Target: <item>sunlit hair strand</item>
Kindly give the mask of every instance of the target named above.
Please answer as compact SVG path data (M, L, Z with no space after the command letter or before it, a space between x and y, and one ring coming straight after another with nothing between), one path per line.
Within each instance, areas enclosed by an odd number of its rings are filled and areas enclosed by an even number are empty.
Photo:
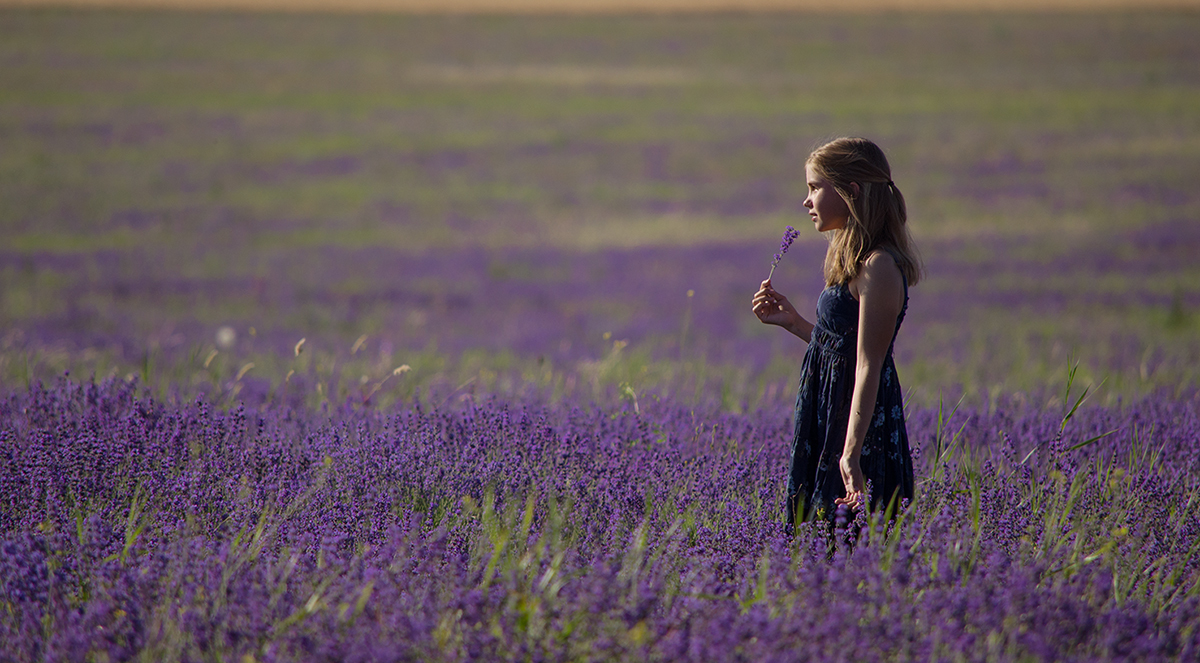
M921 262L907 227L907 212L904 197L892 180L890 165L882 150L869 139L855 137L846 137L833 140L815 149L805 162L819 176L829 181L835 190L846 201L851 213L844 229L830 231L830 245L826 255L824 268L826 284L831 286L851 280L857 276L866 258L877 249L886 250L892 255L910 285L916 284L922 276ZM858 183L858 195L854 195L852 183Z

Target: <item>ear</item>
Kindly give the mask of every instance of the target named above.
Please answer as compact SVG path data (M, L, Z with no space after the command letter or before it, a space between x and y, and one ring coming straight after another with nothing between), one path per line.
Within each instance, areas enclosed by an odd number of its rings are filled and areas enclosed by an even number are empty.
M858 198L861 192L861 189L858 183L851 181L849 193L850 192L852 199Z

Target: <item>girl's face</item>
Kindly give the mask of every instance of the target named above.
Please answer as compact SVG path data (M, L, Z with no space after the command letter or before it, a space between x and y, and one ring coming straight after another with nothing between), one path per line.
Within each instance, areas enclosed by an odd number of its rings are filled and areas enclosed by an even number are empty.
M846 202L837 192L831 182L815 173L812 165L806 165L806 176L808 195L804 202L804 206L809 209L809 214L817 231L822 232L844 228L849 219L850 211Z

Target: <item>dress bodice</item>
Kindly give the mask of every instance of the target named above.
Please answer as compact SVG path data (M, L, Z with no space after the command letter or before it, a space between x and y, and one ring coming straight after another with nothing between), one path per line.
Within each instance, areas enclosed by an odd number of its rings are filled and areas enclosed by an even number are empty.
M850 292L847 281L825 288L818 298L816 321L812 334L812 342L824 350L851 357L856 355L859 312L859 303ZM893 334L893 342L906 313L908 302L907 279L904 283L905 292L904 303L898 316ZM891 355L891 345L887 353Z

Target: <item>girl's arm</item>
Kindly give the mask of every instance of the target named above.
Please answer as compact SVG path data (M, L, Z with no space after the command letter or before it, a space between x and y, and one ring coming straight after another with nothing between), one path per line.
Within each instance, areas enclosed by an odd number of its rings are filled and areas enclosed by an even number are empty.
M886 252L878 251L868 257L852 285L857 287L859 303L859 320L855 380L845 442L840 462L840 467L847 495L838 500L839 504L858 505L866 499L866 488L860 461L862 447L873 416L879 387L882 368L894 334L897 318L903 306L904 290L903 276L892 258Z
M760 289L754 296L752 303L755 315L765 324L772 324L780 326L809 343L814 325L801 316L787 298L774 290L769 279L762 282Z

